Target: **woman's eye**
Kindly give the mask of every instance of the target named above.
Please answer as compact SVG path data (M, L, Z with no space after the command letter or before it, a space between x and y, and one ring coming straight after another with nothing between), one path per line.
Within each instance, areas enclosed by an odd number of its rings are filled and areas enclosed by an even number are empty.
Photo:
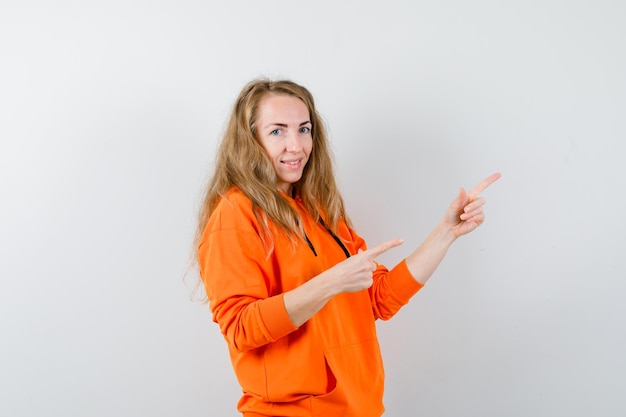
M272 131L271 130L270 135L274 135L276 136L281 134L281 129L276 129Z
M309 133L311 129L308 127L301 127L300 130L301 133Z

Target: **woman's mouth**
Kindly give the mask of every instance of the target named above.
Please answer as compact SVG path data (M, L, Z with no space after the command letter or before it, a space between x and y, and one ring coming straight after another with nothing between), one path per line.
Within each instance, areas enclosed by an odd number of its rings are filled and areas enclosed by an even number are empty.
M297 160L289 161L281 161L281 163L291 169L296 169L300 167L302 162L301 158Z

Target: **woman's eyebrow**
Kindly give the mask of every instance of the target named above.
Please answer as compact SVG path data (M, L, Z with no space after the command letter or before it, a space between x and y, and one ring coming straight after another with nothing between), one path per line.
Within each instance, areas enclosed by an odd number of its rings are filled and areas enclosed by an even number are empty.
M273 122L266 124L265 128L274 127L280 127L284 128L288 127L288 125L284 123ZM298 125L300 126L303 126L308 124L312 124L308 119L307 121L302 122Z

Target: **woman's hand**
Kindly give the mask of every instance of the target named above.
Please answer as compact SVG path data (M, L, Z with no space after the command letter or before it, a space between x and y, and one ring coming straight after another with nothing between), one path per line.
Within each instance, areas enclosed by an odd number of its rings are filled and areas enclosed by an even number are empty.
M373 282L373 273L377 266L375 258L390 249L403 243L403 239L395 239L379 245L372 249L361 251L294 289L285 293L283 300L288 315L294 326L299 327L307 321L327 303L329 299L342 292L356 292L370 287Z
M370 287L373 282L373 273L377 267L376 258L385 252L403 243L403 239L396 239L383 243L365 251L359 250L359 253L339 263L325 272L333 275L334 282L338 285L337 292L356 292Z
M443 222L451 231L455 238L459 237L471 232L483 223L485 218L482 206L484 205L485 201L480 195L488 186L500 178L500 173L495 173L490 176L482 180L478 185L468 192L461 188L458 196L451 203L444 217Z

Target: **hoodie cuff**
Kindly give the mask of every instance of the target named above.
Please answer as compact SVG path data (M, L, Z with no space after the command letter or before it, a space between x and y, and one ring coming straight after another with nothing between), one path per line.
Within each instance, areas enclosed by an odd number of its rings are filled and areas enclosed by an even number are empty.
M420 290L424 285L419 283L411 274L406 264L406 260L405 259L390 271L393 278L389 280L391 288L398 298L405 304L409 302L410 298Z
M268 298L259 303L259 311L264 324L270 337L273 341L277 340L298 329L291 321L287 313L284 303L284 293L276 296Z

